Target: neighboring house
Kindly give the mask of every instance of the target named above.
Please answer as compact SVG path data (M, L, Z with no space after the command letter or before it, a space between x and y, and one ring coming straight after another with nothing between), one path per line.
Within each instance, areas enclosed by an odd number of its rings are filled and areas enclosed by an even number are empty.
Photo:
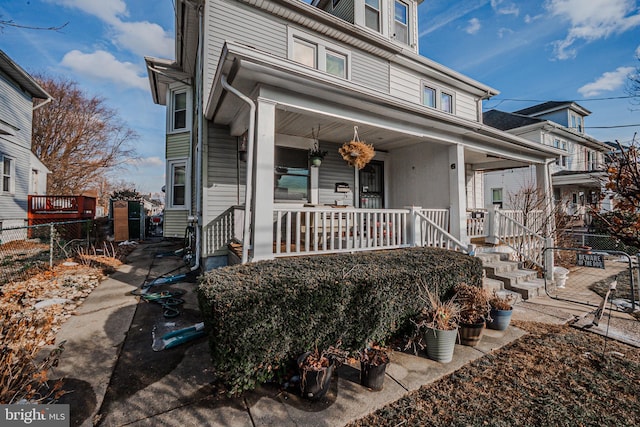
M427 240L436 235L459 246L468 245L467 208L483 207L482 171L534 165L542 190L549 189L548 159L559 156L562 151L482 124L482 102L499 92L418 54L418 2L405 0L317 0L311 6L299 0L176 0L176 60L146 58L153 101L167 106L165 237L182 237L189 220L197 221L197 252L205 270L227 264L228 244L235 239L241 242L241 261L268 259L280 256L364 250L431 244ZM349 166L337 152L342 144L353 139L356 125L359 138L375 147L376 157L360 172ZM319 149L329 151L320 167L310 167L307 152L314 144L311 130L319 130Z
M50 95L38 85L35 80L0 49L0 170L2 177L0 184L0 229L25 225L27 220L28 202L28 194L44 194L46 190L46 175L50 171L31 153L32 121L32 111L39 106L34 106L34 99L50 100Z
M603 168L606 154L611 151L610 147L585 133L584 120L591 112L574 102L568 101L549 101L510 113L494 110L484 112L484 123L494 127L525 138L542 145L561 149L562 153L551 165L554 200L564 214L571 218L569 225L587 226L590 221L588 214L589 209L601 210L600 195L606 173ZM513 204L524 187L536 186L536 171L529 167L525 168L486 172L485 177L485 202L508 209L517 208Z

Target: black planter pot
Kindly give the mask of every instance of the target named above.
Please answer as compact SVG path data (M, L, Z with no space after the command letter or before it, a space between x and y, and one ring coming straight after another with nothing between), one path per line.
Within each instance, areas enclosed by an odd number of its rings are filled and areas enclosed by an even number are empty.
M477 346L480 341L484 331L485 327L485 323L483 320L482 322L470 324L462 323L460 324L459 333L459 340L460 344L468 346Z
M314 369L308 369L302 364L306 358L310 353L305 353L299 357L298 362L300 373L300 386L302 398L303 397L313 401L318 400L325 395L329 388L331 379L335 366L334 360L329 359L329 366L323 368L318 370Z
M382 390L384 383L385 374L386 368L388 363L383 363L379 365L372 365L368 363L362 362L360 364L360 384L366 387L376 391Z

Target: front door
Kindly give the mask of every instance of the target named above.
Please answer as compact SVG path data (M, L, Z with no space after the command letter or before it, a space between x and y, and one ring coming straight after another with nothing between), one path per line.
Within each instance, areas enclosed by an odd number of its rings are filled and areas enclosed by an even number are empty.
M359 191L360 195L359 208L378 209L384 209L384 162L373 160L362 169L359 172L359 183L360 187Z

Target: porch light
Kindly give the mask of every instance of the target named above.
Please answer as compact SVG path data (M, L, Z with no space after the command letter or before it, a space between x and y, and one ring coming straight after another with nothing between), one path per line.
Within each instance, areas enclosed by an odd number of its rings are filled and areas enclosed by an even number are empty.
M247 147L248 133L246 132L239 137L238 138L238 149L239 157L240 161L246 162L247 158Z

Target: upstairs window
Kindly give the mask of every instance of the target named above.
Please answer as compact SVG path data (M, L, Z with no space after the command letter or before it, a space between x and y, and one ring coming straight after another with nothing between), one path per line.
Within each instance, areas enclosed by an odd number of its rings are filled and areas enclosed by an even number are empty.
M408 18L409 14L409 8L407 4L403 2L395 0L394 21L394 36L396 40L401 42L405 44L409 44Z
M576 130L581 133L583 132L583 118L580 116L575 114L571 114L571 120L570 127Z
M341 78L348 79L350 72L350 53L333 44L326 42L322 39L305 34L294 30L290 30L289 37L289 59L308 67L316 69Z
M346 55L341 54L327 49L326 52L326 72L335 76L343 78L347 78L346 71L347 59Z
M299 63L307 66L313 68L317 68L317 45L294 37L293 50L293 60Z
M490 191L492 191L492 204L500 208L502 208L503 204L503 189L501 188L494 188Z
M597 155L595 151L588 151L587 156L587 164L588 170L592 171L597 169L598 165L597 164Z
M189 130L190 126L189 119L190 114L188 110L190 102L190 96L186 89L179 89L170 91L169 103L170 103L168 110L170 114L167 120L168 122L168 132L180 132Z
M448 113L454 113L455 98L453 93L449 93L429 83L422 83L422 104L428 107L439 109Z
M433 108L436 108L436 89L430 87L424 84L423 89L423 105Z
M443 92L441 94L441 110L442 110L449 113L453 113L453 95Z
M381 32L381 19L380 4L380 0L365 0L365 26L377 32Z
M2 187L1 189L3 193L14 193L15 167L14 160L5 156L0 156L0 159L2 159L1 165L2 177Z

